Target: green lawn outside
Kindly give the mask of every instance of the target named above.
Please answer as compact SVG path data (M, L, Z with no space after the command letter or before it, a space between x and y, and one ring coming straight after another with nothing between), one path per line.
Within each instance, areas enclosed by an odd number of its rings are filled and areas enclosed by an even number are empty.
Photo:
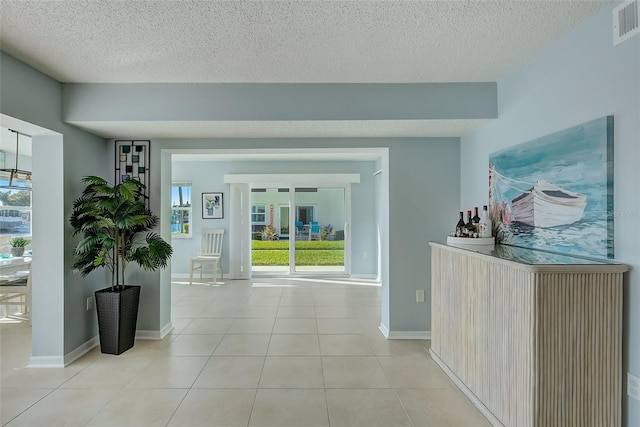
M296 241L296 265L301 266L344 266L344 241ZM252 265L257 266L285 266L289 265L289 241L264 241L252 240Z
M296 250L333 250L344 251L344 240L334 241L305 241L301 240L296 242ZM288 250L290 241L286 240L270 241L252 240L252 250Z

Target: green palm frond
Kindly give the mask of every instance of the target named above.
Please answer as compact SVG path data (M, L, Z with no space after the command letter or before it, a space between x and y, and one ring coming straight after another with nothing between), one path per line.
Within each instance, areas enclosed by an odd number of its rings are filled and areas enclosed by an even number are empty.
M171 245L166 242L156 233L148 233L145 239L146 245L137 247L131 252L130 260L138 263L143 269L152 271L160 268L164 268L168 265L168 261L173 252Z
M156 233L150 232L159 223L159 218L146 207L144 196L145 186L138 181L128 180L116 185L112 185L102 178L95 176L86 176L81 180L86 186L81 196L74 202L69 220L75 234L82 234L83 238L74 249L75 259L73 268L83 276L88 274L97 268L106 267L112 272L112 283L119 286L124 274L124 269L129 261L136 263L145 270L155 270L166 267L172 254L171 245L165 241ZM144 239L137 240L143 233L147 233Z
M134 200L138 199L141 193L144 188L144 185L138 181L132 180L127 180L120 185L119 190L120 197L129 200Z
M79 242L75 249L75 255L81 255L93 252L98 245L104 245L102 238L99 236L90 234L83 239Z
M86 176L81 179L81 182L85 184L102 185L109 185L108 181L100 177L96 176Z

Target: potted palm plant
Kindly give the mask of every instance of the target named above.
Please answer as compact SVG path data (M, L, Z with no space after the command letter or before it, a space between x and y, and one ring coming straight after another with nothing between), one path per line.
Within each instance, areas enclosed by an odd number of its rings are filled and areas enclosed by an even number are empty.
M107 268L111 274L111 286L95 292L101 352L111 354L119 354L131 348L134 344L140 293L140 285L125 285L125 269L131 261L149 272L166 267L172 254L172 247L156 233L152 231L160 219L146 207L144 195L144 185L137 180L127 180L114 186L102 178L95 176L86 176L81 180L86 186L81 196L74 202L70 220L74 235L82 234L83 238L75 248L74 270L84 276L99 268Z

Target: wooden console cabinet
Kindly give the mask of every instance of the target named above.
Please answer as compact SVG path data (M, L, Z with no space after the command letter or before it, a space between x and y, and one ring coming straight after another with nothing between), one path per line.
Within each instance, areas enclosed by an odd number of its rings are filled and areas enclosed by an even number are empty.
M593 261L508 246L497 245L494 250L467 249L431 242L432 281L431 356L494 425L521 427L536 426L558 427L621 426L622 380L622 347L623 273L628 270L626 265Z

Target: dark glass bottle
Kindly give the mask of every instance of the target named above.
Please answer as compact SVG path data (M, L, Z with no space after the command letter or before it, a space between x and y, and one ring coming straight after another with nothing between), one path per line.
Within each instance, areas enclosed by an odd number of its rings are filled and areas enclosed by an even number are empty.
M464 220L463 215L463 211L459 212L459 218L458 223L457 223L455 232L457 237L461 237L464 236L465 223Z
M479 207L474 207L474 216L472 217L472 221L476 226L476 228L478 223L479 225L480 219L480 218L478 214L479 209L477 208Z
M472 221L471 210L467 210L467 222L465 225L466 235L469 237L473 237L476 232L476 228Z

